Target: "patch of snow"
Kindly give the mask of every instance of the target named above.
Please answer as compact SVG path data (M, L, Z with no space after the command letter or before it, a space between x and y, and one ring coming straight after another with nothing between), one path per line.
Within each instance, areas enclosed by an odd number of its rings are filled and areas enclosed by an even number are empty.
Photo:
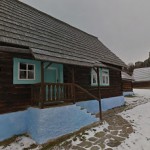
M140 96L142 96L146 98L150 98L150 89L133 89L135 95Z
M134 89L135 97L125 97L126 102L128 106L138 106L128 110L123 112L118 115L120 115L125 119L131 123L135 132L135 133L130 134L129 138L126 139L122 144L115 148L112 149L117 150L149 150L150 148L150 129L149 131L150 123L150 89L143 90L139 89ZM32 150L39 150L43 148L40 145L35 148L31 149L31 145L35 144L36 146L36 142L29 137L23 136L19 136L21 137L16 138L16 140L6 147L2 146L0 146L0 150L22 150L26 148ZM75 146L81 143L80 137L81 136L84 136L85 139L90 139L88 138L94 137L95 133L102 131L108 128L108 126L109 126L107 122L104 122L103 125L99 125L98 127L94 127L90 129L85 131L85 134L80 133L80 136L77 136L75 136L68 140L69 141L71 140L73 146ZM106 145L107 141L107 139L104 144L105 144L105 148L111 148ZM86 110L83 110L83 114L84 112ZM89 150L90 148L85 149ZM99 149L101 149L100 146Z
M126 104L131 106L135 106L149 102L150 102L150 89L134 89L134 96L132 97L125 97Z
M23 136L19 136L21 137L17 137L16 140L9 145L5 147L4 146L0 146L0 149L3 150L24 150L26 148L30 148L30 150L40 150L41 148L41 146L39 146L35 148L31 149L30 146L34 144L36 144L36 142L29 137Z
M99 125L98 127L94 127L90 129L85 131L86 134L82 135L85 137L85 139L90 139L88 138L94 137L94 135L98 132L103 131L103 130L108 128L108 126L109 126L107 122L103 122L103 125ZM73 137L72 139L71 137L72 143L72 145L77 145L82 142L81 141L78 136L77 138L76 136L76 139L77 140L73 140L75 137ZM83 134L79 134L81 135Z
M133 129L135 130L135 133L132 133L129 137L129 138L124 141L119 147L113 149L118 150L130 150L128 149L135 150L149 150L150 148L150 129L149 131L150 123L150 102L149 102L142 105L137 106L130 110L125 111L127 112L122 112L120 115L127 120L133 125ZM143 94L147 94L146 96L148 96L148 90L147 92L142 90Z

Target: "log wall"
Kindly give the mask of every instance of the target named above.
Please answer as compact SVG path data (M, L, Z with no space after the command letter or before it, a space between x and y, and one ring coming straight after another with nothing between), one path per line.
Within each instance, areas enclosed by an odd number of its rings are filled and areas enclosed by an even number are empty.
M122 80L122 88L124 92L126 92L133 91L133 88L132 81L124 80Z
M23 54L10 53L0 52L0 113L11 112L25 109L29 106L31 106L31 85L18 84L14 85L13 82L13 57L33 59L32 58L32 56L28 54L25 55ZM120 96L122 95L121 76L121 72L116 70L111 69L109 70L110 76L110 86L101 86L101 97L103 98L107 98L111 97ZM91 68L83 67L78 67L80 66L76 67L75 68L75 83L78 84L87 90L94 95L98 97L98 87L96 86L91 86ZM68 65L64 65L64 82L67 83L72 83L72 75L69 69L68 70ZM93 99L86 94L76 89L76 101L80 101Z
M30 105L31 101L31 89L30 85L13 85L13 57L30 58L32 57L28 55L25 55L27 56L20 54L8 53L0 52L0 113L11 112L18 110L20 110L24 109L28 106Z
M122 95L122 90L121 75L121 71L113 70L114 69L109 69L110 81L110 86L102 86L100 87L101 91L101 97L103 98L107 98L111 97L120 96ZM89 91L91 93L98 97L98 87L96 86L91 86L91 68L83 67L76 67L75 70L75 83L80 85L82 87ZM76 91L76 101L87 100L93 99L82 92L80 91ZM64 82L71 82L71 73L68 67L64 66Z
M142 82L133 82L133 88L150 88L150 81L144 81Z

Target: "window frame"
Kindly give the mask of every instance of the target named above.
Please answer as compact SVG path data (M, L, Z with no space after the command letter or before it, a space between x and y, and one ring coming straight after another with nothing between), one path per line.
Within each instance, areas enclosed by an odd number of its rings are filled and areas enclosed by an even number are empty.
M110 86L110 78L109 69L105 68L100 68L99 71L99 76L100 80L99 83L100 81L100 86ZM98 83L97 74L93 68L91 70L91 86L98 86ZM108 83L104 83L103 80L103 71L107 71L108 75L107 73L107 77L106 74L104 77L106 82L106 77L108 79ZM93 75L97 76L96 77L96 83L93 83Z
M100 76L101 84L102 86L110 86L110 75L109 75L109 69L103 68L101 69L101 76ZM103 74L103 71L107 72L107 75L106 74ZM106 77L108 80L107 80L108 82L106 83ZM105 82L103 82L105 80ZM105 79L103 80L103 79Z
M98 84L97 74L93 68L91 70L91 85L93 86L97 86ZM93 83L93 75L96 75L96 83Z
M18 62L18 80L21 81L31 81L36 80L36 75L35 64L30 63L26 62ZM32 65L34 67L33 71L34 75L32 76L35 78L31 79L27 78L25 79L21 79L20 76L20 72L22 71L26 71L27 73L26 77L28 77L28 72L32 70L29 70L28 67L29 65ZM21 63L27 65L27 69L26 70L22 70L20 69L20 65Z

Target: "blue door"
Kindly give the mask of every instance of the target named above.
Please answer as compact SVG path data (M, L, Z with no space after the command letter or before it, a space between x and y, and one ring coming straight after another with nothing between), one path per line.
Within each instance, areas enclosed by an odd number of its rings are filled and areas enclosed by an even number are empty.
M50 67L46 69L45 68L44 79L46 83L57 83L58 81L58 70L59 69Z
M45 82L48 83L58 83L59 79L58 78L58 69L53 67L48 67L50 68L45 69L44 78ZM48 92L51 92L50 93L50 98L51 100L55 100L56 98L56 89L54 88L49 91L48 90L48 87L46 87L46 100L48 100ZM53 96L52 98L52 94L53 92Z

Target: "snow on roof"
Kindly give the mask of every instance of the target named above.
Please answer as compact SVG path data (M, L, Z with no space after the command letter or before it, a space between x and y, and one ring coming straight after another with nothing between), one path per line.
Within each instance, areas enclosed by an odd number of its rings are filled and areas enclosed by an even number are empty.
M145 67L147 68L142 68L134 69L133 74L134 75L132 75L135 81L135 82L146 81L150 81L150 67Z
M125 72L121 72L122 78L124 80L133 80L133 77L128 74Z

